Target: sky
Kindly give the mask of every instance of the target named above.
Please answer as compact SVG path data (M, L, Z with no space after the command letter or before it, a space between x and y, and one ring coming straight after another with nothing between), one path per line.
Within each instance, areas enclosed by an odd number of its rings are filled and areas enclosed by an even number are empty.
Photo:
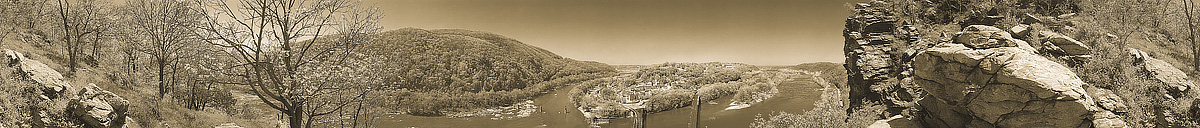
M845 19L850 14L848 3L862 2L866 0L364 0L364 4L378 6L386 14L381 23L386 31L408 27L426 29L466 29L500 34L553 52L565 57L617 65L639 65L669 62L733 62L757 65L791 65L813 62L844 62L842 48L844 40L841 35Z

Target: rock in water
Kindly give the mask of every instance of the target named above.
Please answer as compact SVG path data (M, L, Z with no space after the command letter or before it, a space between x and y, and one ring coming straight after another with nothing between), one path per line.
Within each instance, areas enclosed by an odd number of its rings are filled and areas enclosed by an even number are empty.
M1001 47L985 49L970 48L961 44L943 43L917 55L913 61L917 84L924 88L929 95L919 101L927 114L923 120L926 126L941 127L1085 127L1089 126L1106 127L1127 127L1124 121L1098 105L1084 88L1086 84L1067 68L1057 63L1037 55L1029 51L1014 47Z

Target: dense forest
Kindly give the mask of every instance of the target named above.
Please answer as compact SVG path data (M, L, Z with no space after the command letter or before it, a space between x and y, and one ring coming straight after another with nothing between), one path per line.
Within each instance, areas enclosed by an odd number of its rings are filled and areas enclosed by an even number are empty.
M499 35L476 31L447 29L439 30L425 30L409 28L380 33L378 43L370 44L364 48L366 55L383 57L381 61L389 63L388 67L379 68L383 76L394 76L385 80L398 88L420 91L477 92L500 91L509 91L515 89L523 89L538 83L577 74L615 71L612 67L598 62L578 61L568 58L564 58L548 51L519 42Z
M387 113L436 116L519 103L565 85L615 74L615 70L607 64L566 58L497 34L457 29L427 30L408 28L386 31L378 24L384 13L360 1L338 0L285 0L195 1L149 0L111 1L99 0L34 1L0 1L0 15L7 19L0 23L0 49L6 49L6 67L0 69L4 91L0 93L1 127L175 127L203 127L219 125L262 127L370 127L373 121ZM89 100L76 98L76 90L97 93L97 89L118 98ZM73 111L113 111L102 107L82 107L78 103L94 106L118 106L119 111L89 117ZM52 80L64 82L46 83L41 76L60 76ZM50 113L46 117L29 112ZM107 123L113 120L123 120L119 123Z
M383 83L388 89L398 91L390 94L397 108L408 113L418 115L443 115L447 113L489 107L505 106L526 100L549 89L554 89L570 83L607 76L615 73L614 68L606 64L588 61L579 61L559 56L543 49L524 44L516 40L490 33L465 30L448 29L442 30L426 30L411 28L407 28L380 33L375 43L367 45L362 49L364 55L375 57L380 66L372 68L375 73L374 77L383 78Z

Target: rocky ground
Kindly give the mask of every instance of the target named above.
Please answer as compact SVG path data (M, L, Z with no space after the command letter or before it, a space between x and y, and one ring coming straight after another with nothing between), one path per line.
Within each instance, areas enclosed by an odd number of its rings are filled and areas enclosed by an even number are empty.
M1100 26L1112 14L1084 14L1083 10L1104 10L1116 5L1085 5L1093 8L1078 8L1087 3L1104 3L1111 2L1085 1L1043 3L1028 1L991 3L980 1L967 2L886 0L875 0L854 5L853 14L846 21L845 41L847 61L849 100L866 102L852 102L847 111L858 110L872 102L884 104L888 109L878 117L890 117L875 122L871 127L1153 127L1157 126L1176 127L1196 126L1188 121L1199 117L1187 114L1196 112L1194 83L1185 71L1175 67L1179 57L1173 49L1159 49L1173 43L1166 29L1152 29L1143 32L1140 27ZM1111 31L1139 31L1144 34L1120 34ZM1142 5L1147 3L1117 3L1108 4ZM1146 52L1137 48L1152 48L1153 52ZM1166 62L1155 57L1169 57ZM919 11L924 7L932 11ZM983 4L992 6L970 6Z
M72 85L64 80L63 75L41 62L36 60L30 59L21 53L12 50L4 49L6 67L1 71L14 71L14 76L3 76L7 77L15 77L17 81L8 81L14 83L4 83L5 88L21 88L26 90L22 91L1 92L5 93L17 93L8 95L18 95L28 99L31 103L17 106L21 108L27 109L29 113L19 113L24 119L11 120L9 127L104 127L108 128L137 127L132 118L128 117L129 102L120 96L100 88L94 84L80 85ZM17 113L4 113L8 114L19 114Z
M1100 106L1097 99L1120 99L1120 97L1099 97L1093 94L1102 89L1097 88L1090 92L1086 88L1096 88L1085 83L1066 67L1036 54L1034 50L1022 41L1007 36L1007 32L991 26L975 25L966 28L955 39L954 43L942 43L919 54L913 59L916 77L916 84L924 88L930 95L918 101L929 116L920 118L935 127L1128 127L1126 123L1111 111L1120 109L1125 106Z

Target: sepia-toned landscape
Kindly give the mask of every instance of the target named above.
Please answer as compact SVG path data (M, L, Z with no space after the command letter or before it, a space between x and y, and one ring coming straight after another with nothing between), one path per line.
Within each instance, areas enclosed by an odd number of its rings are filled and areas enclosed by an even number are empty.
M1200 92L1194 82L1200 74L1200 44L1195 37L1196 21L1200 18L1192 0L249 0L1 0L0 9L0 50L4 55L0 69L0 128L309 128L320 127L379 128L735 128L994 128L1099 128L1200 127Z

